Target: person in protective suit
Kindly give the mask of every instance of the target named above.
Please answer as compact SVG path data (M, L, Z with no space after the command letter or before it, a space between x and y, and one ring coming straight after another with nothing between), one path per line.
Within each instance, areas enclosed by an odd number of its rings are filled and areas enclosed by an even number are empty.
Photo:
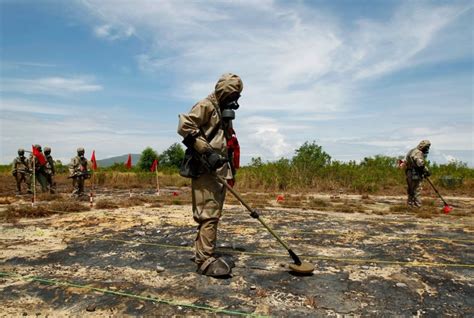
M31 171L29 165L29 160L25 157L25 153L24 149L19 148L18 151L18 157L15 158L12 164L12 174L15 179L16 183L17 190L17 194L21 194L21 185L23 182L26 184L28 193L31 193L30 186Z
M406 163L406 168L407 192L408 195L407 204L410 207L421 207L420 192L421 194L421 185L423 178L428 177L431 175L426 165L426 160L431 144L429 140L422 140L417 147L413 149L408 152L405 159Z
M73 195L78 197L84 194L84 184L85 180L90 178L90 173L88 169L88 161L84 156L85 152L84 148L80 147L77 150L77 156L72 158L68 168L70 173L69 178L72 178L73 182L73 187L74 189L72 193Z
M216 85L214 92L194 105L188 114L179 114L178 133L184 138L183 143L199 158L197 167L198 175L192 178L192 196L193 218L198 223L197 236L195 240L195 262L197 266L197 273L215 277L228 276L235 265L230 258L222 257L216 257L215 250L218 224L221 216L227 188L216 179L215 173L227 180L234 180L228 156L227 143L232 137L232 121L235 117L235 111L239 106L237 102L243 89L242 79L234 74L228 73L221 76Z
M45 173L48 187L51 194L55 194L56 184L54 181L55 169L55 167L54 160L51 155L51 148L49 147L45 147L44 150L44 154L47 161L45 167Z
M30 169L33 172L31 176L31 180L33 178L33 174L34 172L35 183L37 180L41 186L42 191L43 193L48 191L47 180L47 178L45 170L45 165L43 161L43 163L35 156L34 156L32 152L29 159ZM33 147L37 149L39 153L43 154L41 145L37 144ZM31 187L33 187L33 182L31 182ZM33 191L33 189L30 190Z

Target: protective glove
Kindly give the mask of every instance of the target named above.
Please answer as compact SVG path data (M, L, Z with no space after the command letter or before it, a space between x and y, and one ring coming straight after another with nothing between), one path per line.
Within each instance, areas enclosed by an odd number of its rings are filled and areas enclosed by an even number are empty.
M423 176L425 177L429 177L431 176L431 172L425 167L423 172Z
M205 158L208 164L209 164L209 168L213 171L215 171L221 167L229 161L226 158L214 151L209 151L205 153Z

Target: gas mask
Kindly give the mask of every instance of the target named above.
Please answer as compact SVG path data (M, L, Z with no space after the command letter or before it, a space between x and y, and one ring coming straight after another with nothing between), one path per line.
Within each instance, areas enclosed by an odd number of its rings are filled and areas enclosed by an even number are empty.
M427 148L423 148L422 151L424 159L426 159L429 153L429 147L425 147Z
M222 114L222 118L227 121L234 120L235 118L235 112L239 107L238 100L240 97L240 93L235 93L237 94L232 94L222 103L221 108Z

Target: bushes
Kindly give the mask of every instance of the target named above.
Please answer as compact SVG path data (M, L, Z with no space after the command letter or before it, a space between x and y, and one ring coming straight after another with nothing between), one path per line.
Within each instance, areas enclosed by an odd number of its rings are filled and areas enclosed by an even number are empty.
M354 193L403 193L406 184L404 171L397 168L397 158L379 155L365 158L359 163L352 161L347 162L331 161L331 157L313 142L304 144L295 152L295 156L291 160L283 158L273 162L263 162L261 158L252 158L251 164L239 170L237 177L237 186L241 189L258 189L278 191L325 191L329 192L337 190ZM468 168L466 164L460 163L452 163L445 165L432 165L430 169L435 177L431 178L436 184L446 189L461 189L469 192L474 183L474 169Z

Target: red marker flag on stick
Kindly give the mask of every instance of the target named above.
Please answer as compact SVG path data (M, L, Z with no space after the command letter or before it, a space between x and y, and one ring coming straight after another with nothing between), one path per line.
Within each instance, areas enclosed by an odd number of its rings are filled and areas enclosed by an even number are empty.
M156 158L153 162L153 163L150 169L151 172L155 172L158 166L158 162Z
M128 156L127 163L126 161L125 165L127 169L131 169L132 167L132 158L130 153Z
M43 166L47 163L47 161L45 157L42 152L41 152L36 148L33 145L32 147L32 151L33 155L37 158L40 165Z
M92 166L92 168L93 170L97 170L97 163L95 155L95 150L93 150L91 158Z

